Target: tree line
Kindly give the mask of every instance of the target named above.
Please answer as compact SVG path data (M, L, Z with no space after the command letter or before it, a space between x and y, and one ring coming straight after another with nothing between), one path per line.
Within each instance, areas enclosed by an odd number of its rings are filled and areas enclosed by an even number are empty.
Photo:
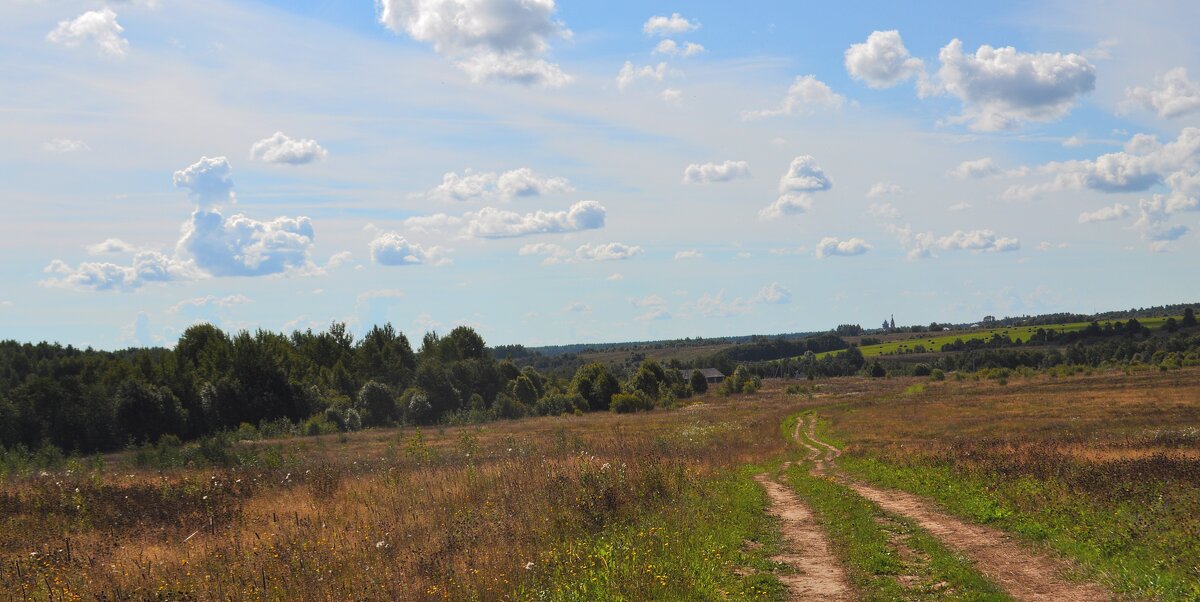
M615 373L600 363L581 365L570 376L543 373L508 359L497 359L479 334L469 327L457 327L444 336L426 333L415 350L406 336L389 325L375 326L357 341L344 324L336 322L323 332L297 331L289 335L265 331L228 333L210 324L194 325L183 332L173 349L153 348L108 352L47 343L31 344L0 340L0 447L34 449L48 444L69 452L92 453L154 442L168 435L188 440L243 427L285 422L311 434L399 423L426 424L449 421L481 421L525 416L600 411L638 411L669 404L708 388L703 378L647 360L628 375ZM738 393L758 388L756 382L743 368L735 385Z

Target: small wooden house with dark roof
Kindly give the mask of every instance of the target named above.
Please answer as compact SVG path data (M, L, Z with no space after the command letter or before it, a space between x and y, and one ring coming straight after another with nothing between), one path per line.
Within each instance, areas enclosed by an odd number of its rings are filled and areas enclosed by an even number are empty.
M690 379L693 371L698 370L705 378L709 384L718 384L724 381L726 375L714 368L703 368L699 369L684 369L678 370L685 381Z

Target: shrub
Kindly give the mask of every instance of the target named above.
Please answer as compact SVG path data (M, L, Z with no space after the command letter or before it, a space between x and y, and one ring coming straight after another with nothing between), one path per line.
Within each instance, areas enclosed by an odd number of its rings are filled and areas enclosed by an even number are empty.
M699 370L694 370L690 376L690 384L693 391L697 394L703 394L707 392L708 386L707 380Z
M931 371L930 375L930 379L936 381L945 381L945 373L941 368L936 368Z
M913 376L930 376L932 372L931 367L927 364L921 363L914 366L913 371Z
M642 391L639 390L632 393L620 393L613 396L610 407L611 411L618 413L630 413L651 410L654 406L654 401Z
M877 378L885 377L887 374L886 370L879 361L875 361L870 365L868 374L872 377Z

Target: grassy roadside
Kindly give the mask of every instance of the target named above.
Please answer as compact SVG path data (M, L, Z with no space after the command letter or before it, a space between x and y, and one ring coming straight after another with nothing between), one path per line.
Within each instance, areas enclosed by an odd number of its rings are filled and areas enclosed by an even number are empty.
M886 513L850 489L830 479L810 476L808 463L791 466L787 473L788 482L810 506L829 535L834 551L843 561L853 585L865 600L1010 600L1008 596L974 569L966 559L948 550L929 534L906 519ZM781 427L789 437L795 427L795 416Z
M786 590L773 574L782 568L770 558L779 552L781 541L776 521L766 512L768 501L765 493L752 476L765 470L761 467L746 467L712 479L703 487L693 489L671 506L639 517L633 522L613 526L590 538L566 541L544 552L531 570L538 572L537 585L517 593L517 599L568 601L641 600L784 600Z
M848 473L882 486L895 488L936 499L950 512L964 518L1018 534L1032 541L1039 542L1078 562L1095 577L1127 594L1153 599L1200 600L1200 543L1195 536L1196 520L1180 521L1179 511L1196 507L1197 500L1183 492L1167 492L1151 501L1099 501L1096 496L1055 481L1026 478L1008 480L960 473L946 466L889 463L875 457L843 456L839 463Z

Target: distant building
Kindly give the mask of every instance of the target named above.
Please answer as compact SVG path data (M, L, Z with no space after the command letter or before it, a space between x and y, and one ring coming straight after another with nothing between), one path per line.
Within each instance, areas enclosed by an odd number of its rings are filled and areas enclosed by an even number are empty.
M709 384L718 384L724 381L726 375L714 368L700 368L702 369L697 369L705 378ZM691 378L691 375L694 370L684 369L678 370L685 381Z

